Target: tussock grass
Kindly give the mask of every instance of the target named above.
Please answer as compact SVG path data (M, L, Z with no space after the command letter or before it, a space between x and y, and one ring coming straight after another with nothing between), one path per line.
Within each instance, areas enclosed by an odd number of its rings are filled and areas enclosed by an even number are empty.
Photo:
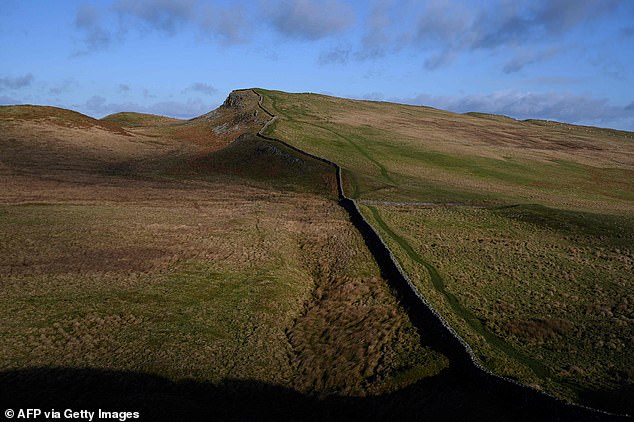
M300 157L287 148L250 137L267 117L256 113L257 96L247 91L233 93L222 108L189 122L166 125L147 116L118 115L136 123L125 125L125 135L89 126L57 124L40 118L0 119L0 176L4 182L0 199L0 371L37 367L103 368L155 374L175 380L190 379L220 383L226 379L252 380L296 389L308 393L377 394L392 391L438 373L447 365L446 358L421 345L419 335L388 289L361 238L333 199L334 175L321 164Z

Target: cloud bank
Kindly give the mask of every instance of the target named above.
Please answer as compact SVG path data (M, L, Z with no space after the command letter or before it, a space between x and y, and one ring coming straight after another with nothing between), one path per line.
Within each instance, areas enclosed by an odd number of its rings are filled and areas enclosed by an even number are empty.
M521 50L520 56L513 59L505 66L506 71L512 72L520 70L525 65L553 57L556 52L551 50L536 54L529 60L521 56L532 50L531 46L540 46L545 39L552 43L563 39L567 33L580 27L596 23L603 17L612 13L621 5L626 4L626 0L498 0L486 2L430 0L409 5L408 18L403 19L403 3L386 0L374 1L374 8L365 23L365 34L357 57L369 58L396 52L409 47L427 53L425 68L435 70L450 63L462 53L477 51L492 51L508 47Z
M186 92L198 92L207 95L212 95L216 93L217 89L210 85L205 83L198 82L192 84L187 88L183 91Z
M263 26L273 31L284 41L315 42L326 38L346 35L346 48L332 48L317 55L318 64L345 64L351 59L370 60L407 50L421 54L421 62L427 70L433 71L451 64L463 54L478 51L496 52L502 50L511 58L500 66L504 73L515 73L530 65L550 60L566 51L565 36L572 31L599 25L602 19L628 6L628 0L494 0L487 2L471 0L440 0L412 1L374 0L364 17L345 0L271 0L223 2L218 0L115 0L108 5L97 6L92 3L84 3L76 10L75 25L81 36L83 48L78 55L109 49L116 42L124 42L132 32L152 32L172 36L187 31L197 34L199 39L219 41L227 45L253 42L253 33ZM624 37L631 37L632 26L620 29Z
M355 11L343 0L261 0L257 2L242 0L231 2L192 0L116 0L109 5L99 6L92 3L84 3L78 7L75 18L75 27L81 35L82 48L74 55L82 55L105 50L112 47L115 42L125 42L131 32L147 33L152 31L169 37L187 31L195 33L202 39L216 39L227 45L245 43L251 40L250 34L256 25L264 25L274 30L283 38L314 41L340 33L352 27L355 22Z

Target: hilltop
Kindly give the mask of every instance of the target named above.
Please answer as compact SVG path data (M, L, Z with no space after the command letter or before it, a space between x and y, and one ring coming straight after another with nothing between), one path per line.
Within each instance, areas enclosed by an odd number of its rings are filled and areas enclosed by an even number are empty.
M113 122L125 126L145 126L166 125L183 123L185 120L156 115L152 114L131 112L120 112L118 113L111 114L100 119L103 122Z

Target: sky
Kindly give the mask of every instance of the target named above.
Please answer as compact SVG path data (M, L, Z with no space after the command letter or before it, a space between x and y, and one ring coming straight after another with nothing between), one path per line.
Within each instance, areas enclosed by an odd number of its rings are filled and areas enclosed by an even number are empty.
M343 97L430 106L457 112L475 111L502 114L520 119L536 118L634 131L634 0L373 0L365 1L323 0L110 0L96 1L2 0L0 7L0 104L26 103L66 107L97 118L120 111L133 111L188 118L203 114L219 106L232 89L256 87L294 92L314 92Z

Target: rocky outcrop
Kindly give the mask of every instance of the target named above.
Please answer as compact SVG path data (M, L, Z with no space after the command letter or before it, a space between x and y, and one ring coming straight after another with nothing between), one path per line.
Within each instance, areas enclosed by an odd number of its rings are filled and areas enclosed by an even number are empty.
M245 98L249 95L251 95L251 92L246 90L236 90L231 92L225 100L222 107L234 109L238 109L242 108L245 104L247 99Z
M216 136L223 136L236 133L243 133L246 131L255 133L257 127L264 123L263 117L257 103L257 98L251 90L235 90L230 93L220 107L208 113L194 119L200 122L205 122L211 125L211 129Z

